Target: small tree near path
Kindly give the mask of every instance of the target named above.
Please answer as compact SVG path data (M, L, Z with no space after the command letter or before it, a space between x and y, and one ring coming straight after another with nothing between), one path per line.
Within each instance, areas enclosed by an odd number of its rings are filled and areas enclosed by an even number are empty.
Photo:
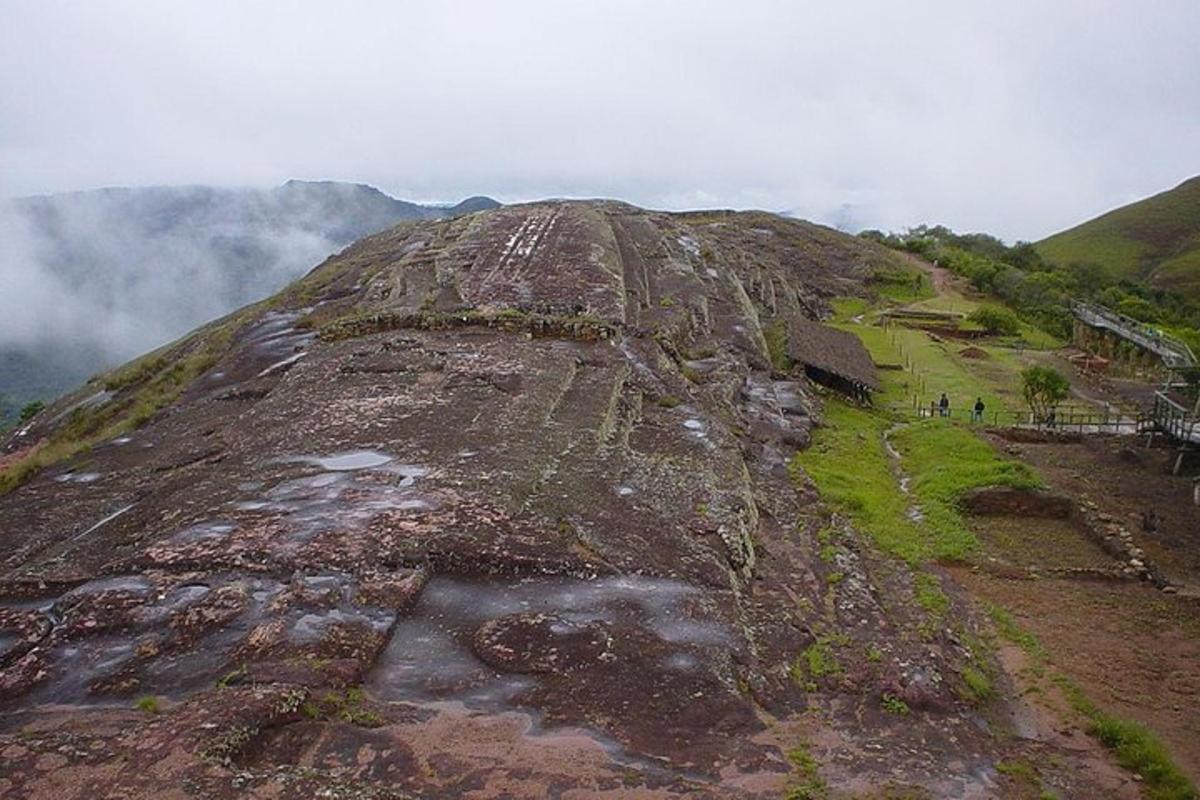
M1037 421L1046 420L1051 409L1069 395L1070 383L1063 375L1053 368L1044 366L1032 366L1022 371L1022 394Z
M978 324L989 334L1009 336L1018 334L1020 330L1020 322L1018 317L1009 309L993 305L981 305L969 316L970 320Z

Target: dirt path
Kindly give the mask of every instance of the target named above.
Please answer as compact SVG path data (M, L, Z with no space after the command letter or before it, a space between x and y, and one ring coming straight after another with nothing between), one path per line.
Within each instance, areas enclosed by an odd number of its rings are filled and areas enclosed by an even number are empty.
M951 290L958 291L960 287L956 285L959 280L949 269L936 265L910 253L905 253L904 257L929 275L935 293L944 294Z

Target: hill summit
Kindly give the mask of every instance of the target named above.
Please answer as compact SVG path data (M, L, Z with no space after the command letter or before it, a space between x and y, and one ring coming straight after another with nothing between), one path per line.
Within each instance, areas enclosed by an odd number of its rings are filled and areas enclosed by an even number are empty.
M1114 210L1038 242L1035 247L1045 259L1065 265L1074 262L1091 262L1103 266L1113 276L1142 280L1157 288L1176 291L1195 299L1200 299L1200 176L1185 181L1175 188Z

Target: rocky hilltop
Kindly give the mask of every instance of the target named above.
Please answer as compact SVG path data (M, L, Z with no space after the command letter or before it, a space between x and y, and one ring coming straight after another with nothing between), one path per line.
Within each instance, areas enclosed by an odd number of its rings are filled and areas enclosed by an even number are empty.
M113 188L23 198L0 203L0 274L9 290L0 304L0 425L27 401L51 399L94 374L177 337L203 323L278 291L323 259L360 238L410 219L436 219L498 206L490 198L474 197L452 206L422 205L395 199L370 186L342 182L292 180L268 190L200 186Z
M7 442L0 513L4 542L0 592L0 787L28 797L583 797L804 797L815 768L798 744L814 737L845 755L825 770L865 796L897 786L939 797L986 797L998 760L1029 743L998 736L961 697L957 668L968 647L947 632L924 630L907 567L877 554L847 528L836 559L822 558L822 531L839 525L789 460L820 420L820 389L780 356L791 321L822 319L833 295L869 295L874 276L905 268L886 249L806 223L758 213L653 213L615 202L557 202L508 207L445 220L405 223L354 244L281 293L92 382L16 431ZM819 686L822 649L833 639L851 657L837 692ZM1074 754L1038 752L1058 769L1088 779ZM880 710L881 695L915 711L903 719Z

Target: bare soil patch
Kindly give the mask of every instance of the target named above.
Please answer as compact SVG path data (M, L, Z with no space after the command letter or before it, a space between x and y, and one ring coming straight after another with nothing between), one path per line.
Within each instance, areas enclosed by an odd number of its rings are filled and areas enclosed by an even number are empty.
M1123 523L1133 532L1135 545L1145 551L1146 556L1180 592L1200 594L1200 508L1193 503L1191 476L1171 476L1170 471L1176 452L1167 448L1147 448L1143 437L1084 437L1074 442L1003 444L1004 448L1036 467L1054 489L1076 497L1084 504L1093 504L1098 514ZM1145 530L1143 516L1153 511L1157 521L1153 530Z
M976 571L955 569L956 579L974 595L1010 610L1021 627L1036 636L1048 652L1049 663L1079 685L1087 696L1109 712L1144 723L1160 736L1182 769L1194 780L1200 777L1200 716L1196 709L1196 698L1200 692L1200 602L1191 598L1165 595L1144 583L1047 579L1014 581Z

